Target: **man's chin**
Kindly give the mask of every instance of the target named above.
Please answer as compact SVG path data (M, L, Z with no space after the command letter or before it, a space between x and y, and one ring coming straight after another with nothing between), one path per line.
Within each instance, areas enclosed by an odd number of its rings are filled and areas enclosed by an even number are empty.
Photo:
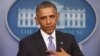
M50 35L54 32L52 31L47 31L46 33Z

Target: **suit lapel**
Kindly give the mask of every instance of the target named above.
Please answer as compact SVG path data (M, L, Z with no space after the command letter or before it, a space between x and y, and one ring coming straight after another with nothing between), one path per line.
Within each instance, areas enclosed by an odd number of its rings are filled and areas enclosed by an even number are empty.
M46 51L47 49L45 43L41 34L39 30L37 34L37 35L36 39L37 37L37 42L36 42L38 49L41 54L39 55L43 56L41 55L46 55Z
M61 45L61 37L59 33L60 32L56 32L56 39L57 49L55 50L60 51Z

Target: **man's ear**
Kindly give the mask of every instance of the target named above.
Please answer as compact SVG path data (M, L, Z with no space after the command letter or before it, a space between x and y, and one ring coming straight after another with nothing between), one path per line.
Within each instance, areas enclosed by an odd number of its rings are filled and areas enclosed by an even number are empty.
M35 17L36 24L39 25L38 19L39 18Z

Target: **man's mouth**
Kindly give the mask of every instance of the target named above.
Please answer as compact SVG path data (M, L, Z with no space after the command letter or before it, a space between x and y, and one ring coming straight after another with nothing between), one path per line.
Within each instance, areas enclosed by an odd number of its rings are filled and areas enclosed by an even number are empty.
M45 28L49 29L48 30L52 29L52 26L50 26Z

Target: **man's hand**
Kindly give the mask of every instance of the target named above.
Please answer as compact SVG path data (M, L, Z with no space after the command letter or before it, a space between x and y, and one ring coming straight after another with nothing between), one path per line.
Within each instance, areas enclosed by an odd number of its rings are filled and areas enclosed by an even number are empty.
M61 52L59 52L47 50L47 52L49 52L51 56L72 56L70 55L66 52L65 53L64 49L61 48Z

